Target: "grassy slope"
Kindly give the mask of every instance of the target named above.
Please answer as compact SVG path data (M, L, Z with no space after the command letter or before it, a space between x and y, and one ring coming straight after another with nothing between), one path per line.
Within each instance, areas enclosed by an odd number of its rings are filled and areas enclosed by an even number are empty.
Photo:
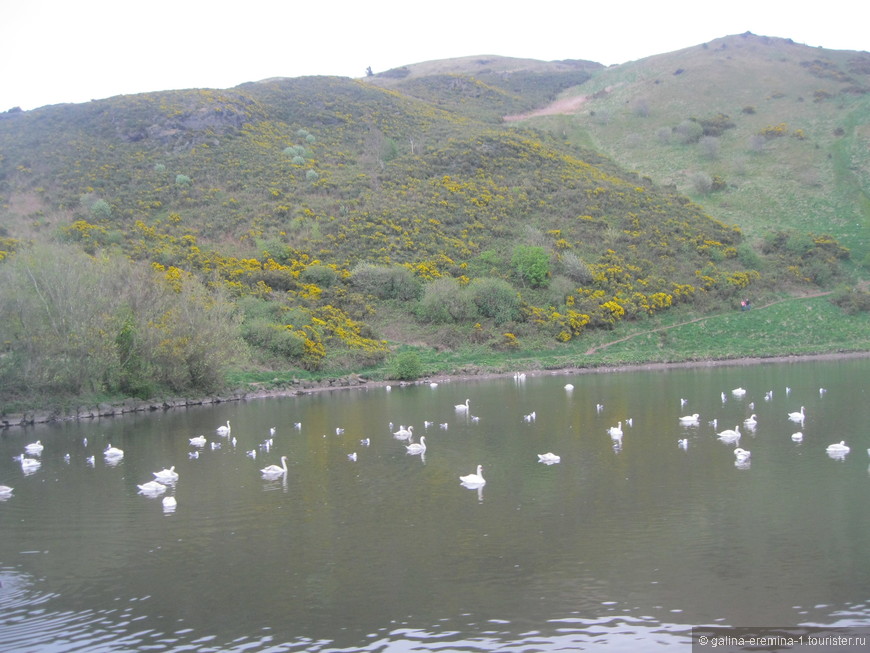
M750 237L757 237L772 226L816 233L830 233L853 251L853 258L861 262L868 253L870 166L870 93L870 54L824 50L796 44L784 39L742 35L723 38L696 47L644 59L599 71L591 81L569 92L589 97L576 116L536 119L576 142L598 148L623 165L688 194L719 219L740 226ZM674 128L687 118L708 119L719 113L727 114L736 125L720 135L718 156L711 158L701 146L661 142L660 131ZM700 196L693 187L691 175L700 171L723 177L730 186L726 191ZM760 152L751 147L752 137L765 128L785 123L788 136L769 140ZM798 128L806 136L803 141L793 136ZM743 112L749 106L755 113Z

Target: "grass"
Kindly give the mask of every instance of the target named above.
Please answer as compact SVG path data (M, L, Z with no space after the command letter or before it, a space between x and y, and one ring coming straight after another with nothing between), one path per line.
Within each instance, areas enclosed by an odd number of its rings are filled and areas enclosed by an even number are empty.
M685 316L667 315L664 319L624 324L612 331L600 332L556 348L497 352L485 347L468 344L453 351L439 351L430 347L404 347L416 352L420 358L425 376L500 373L524 370L609 367L655 363L673 363L736 359L746 357L761 358L870 351L870 314L848 316L824 297L786 299L747 312L731 311L685 321ZM382 365L367 369L334 371L327 374L304 373L294 370L256 374L234 373L229 380L236 386L251 385L266 389L284 388L295 382L317 383L332 377L355 374L374 380L388 380L390 376L390 361Z

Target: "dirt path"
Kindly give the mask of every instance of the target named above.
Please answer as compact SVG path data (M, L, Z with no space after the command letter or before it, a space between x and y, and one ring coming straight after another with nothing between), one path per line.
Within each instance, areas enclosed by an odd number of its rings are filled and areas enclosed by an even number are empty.
M563 114L570 114L576 112L579 108L588 98L585 96L577 96L558 100L546 106L527 113L507 116L503 117L504 121L509 122L524 120L528 118L541 116Z
M682 326L707 320L733 313L733 311L697 318L676 324L657 328L637 333L609 342L591 348L584 353L587 355L591 355L602 349L618 343L623 342L636 337L664 331ZM791 297L780 299L752 309L753 310L761 310L780 303L788 301L796 301L823 296L830 295L832 291L825 291L811 294L799 297Z

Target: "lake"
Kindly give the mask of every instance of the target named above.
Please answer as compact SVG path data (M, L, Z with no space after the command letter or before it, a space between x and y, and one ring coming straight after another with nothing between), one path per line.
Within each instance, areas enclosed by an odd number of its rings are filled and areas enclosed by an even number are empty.
M0 651L439 651L688 650L692 626L870 626L870 373L870 358L752 365L529 376L322 392L298 397L261 399L115 418L5 430L0 436L0 483L15 489L0 505ZM179 478L155 495L139 492L158 470L174 466ZM393 432L412 425L415 443L425 436L426 453L412 456ZM41 442L38 468L24 470L19 460L26 443ZM486 484L467 488L459 481L481 464ZM287 474L264 479L260 468L281 462L287 456ZM825 447L844 440L851 449L845 456L829 456ZM741 440L725 443L716 433L739 426ZM556 464L539 463L538 454L558 454ZM747 462L736 462L736 447L752 452ZM112 444L124 457L109 459L103 453ZM679 417L698 413L698 424L679 422ZM788 419L804 406L804 424ZM189 443L198 434L207 438L202 448ZM178 500L175 508L163 506L166 495ZM215 432L229 420L230 436ZM621 423L621 439L607 432ZM754 431L743 424L754 413Z

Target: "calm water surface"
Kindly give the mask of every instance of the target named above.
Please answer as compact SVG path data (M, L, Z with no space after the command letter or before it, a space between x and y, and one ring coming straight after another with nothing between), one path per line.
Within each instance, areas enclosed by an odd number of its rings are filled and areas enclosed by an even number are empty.
M14 487L13 495L0 503L0 651L430 651L687 650L691 626L870 625L870 397L867 392L870 359L579 375L556 375L346 391L5 431L0 436L0 483ZM144 496L138 489L159 470L174 465L180 479L159 497ZM424 456L410 454L391 433L408 424L429 445ZM749 465L735 465L734 445L720 441L715 433L741 424L740 447L752 451ZM39 468L25 474L16 458L36 439L44 445ZM286 479L265 480L258 470L288 456ZM483 464L486 486L469 490L458 479ZM829 457L824 448L843 439L852 449L842 460ZM125 451L121 460L109 465L102 451L110 444ZM194 460L189 438L202 434L209 440ZM559 464L540 464L536 456L549 451L562 456ZM807 415L803 428L786 417L803 406ZM681 426L679 416L699 413L698 426ZM606 431L622 420L621 446ZM230 419L231 437L221 437L214 429ZM753 412L758 423L754 433L741 425ZM162 496L177 498L175 511L164 510ZM470 398L470 415L453 409ZM737 386L747 389L742 399L730 393Z

